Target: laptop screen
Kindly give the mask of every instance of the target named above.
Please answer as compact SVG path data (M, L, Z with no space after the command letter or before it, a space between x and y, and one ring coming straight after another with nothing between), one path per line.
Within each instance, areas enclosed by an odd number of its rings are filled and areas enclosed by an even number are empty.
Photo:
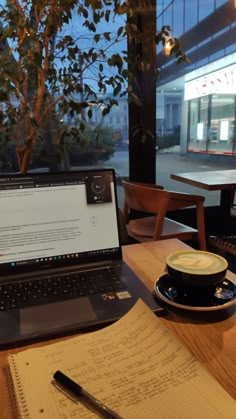
M79 263L119 257L121 256L119 242L116 196L114 173L112 169L53 173L38 173L23 175L8 175L0 176L0 206L1 210L0 225L0 272L16 273L23 270L39 269L43 267L56 267L61 265Z

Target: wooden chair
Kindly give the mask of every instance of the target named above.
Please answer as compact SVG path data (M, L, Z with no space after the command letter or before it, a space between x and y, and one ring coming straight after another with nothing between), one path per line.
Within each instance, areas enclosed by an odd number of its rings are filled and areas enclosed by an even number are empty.
M181 240L198 240L199 249L206 250L206 242L203 201L206 199L202 196L169 191L147 184L143 184L134 182L122 181L125 194L124 205L123 210L124 218L129 236L139 242L167 239L168 238L178 238ZM196 206L196 213L197 229L191 227L170 219L166 217L167 212L192 206ZM131 220L129 216L131 209L145 213L151 213L152 215Z

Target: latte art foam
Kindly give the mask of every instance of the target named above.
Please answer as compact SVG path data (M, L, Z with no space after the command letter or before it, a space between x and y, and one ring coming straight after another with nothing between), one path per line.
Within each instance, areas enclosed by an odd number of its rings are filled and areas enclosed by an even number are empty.
M221 271L227 268L227 261L222 257L209 252L199 251L184 251L182 252L177 252L170 255L167 259L167 264L171 267L176 269L180 271L194 273L199 274L199 273L203 274L208 274Z

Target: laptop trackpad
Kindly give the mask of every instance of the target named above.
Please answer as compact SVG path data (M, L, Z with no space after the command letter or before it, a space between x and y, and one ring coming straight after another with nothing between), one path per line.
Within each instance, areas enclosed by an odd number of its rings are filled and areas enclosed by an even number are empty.
M31 307L20 310L20 332L22 336L34 333L59 329L65 328L69 326L87 322L87 321L96 320L97 316L88 298L84 297L85 298L74 299Z

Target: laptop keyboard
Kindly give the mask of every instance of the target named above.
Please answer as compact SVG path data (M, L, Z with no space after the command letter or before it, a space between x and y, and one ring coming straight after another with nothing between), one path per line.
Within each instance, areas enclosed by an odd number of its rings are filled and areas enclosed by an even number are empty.
M65 274L45 277L32 278L28 280L23 280L20 282L0 284L0 311L28 307L35 305L58 301L73 298L98 294L105 292L114 292L126 289L126 285L120 280L119 275L115 268L103 268L95 270L79 271Z

